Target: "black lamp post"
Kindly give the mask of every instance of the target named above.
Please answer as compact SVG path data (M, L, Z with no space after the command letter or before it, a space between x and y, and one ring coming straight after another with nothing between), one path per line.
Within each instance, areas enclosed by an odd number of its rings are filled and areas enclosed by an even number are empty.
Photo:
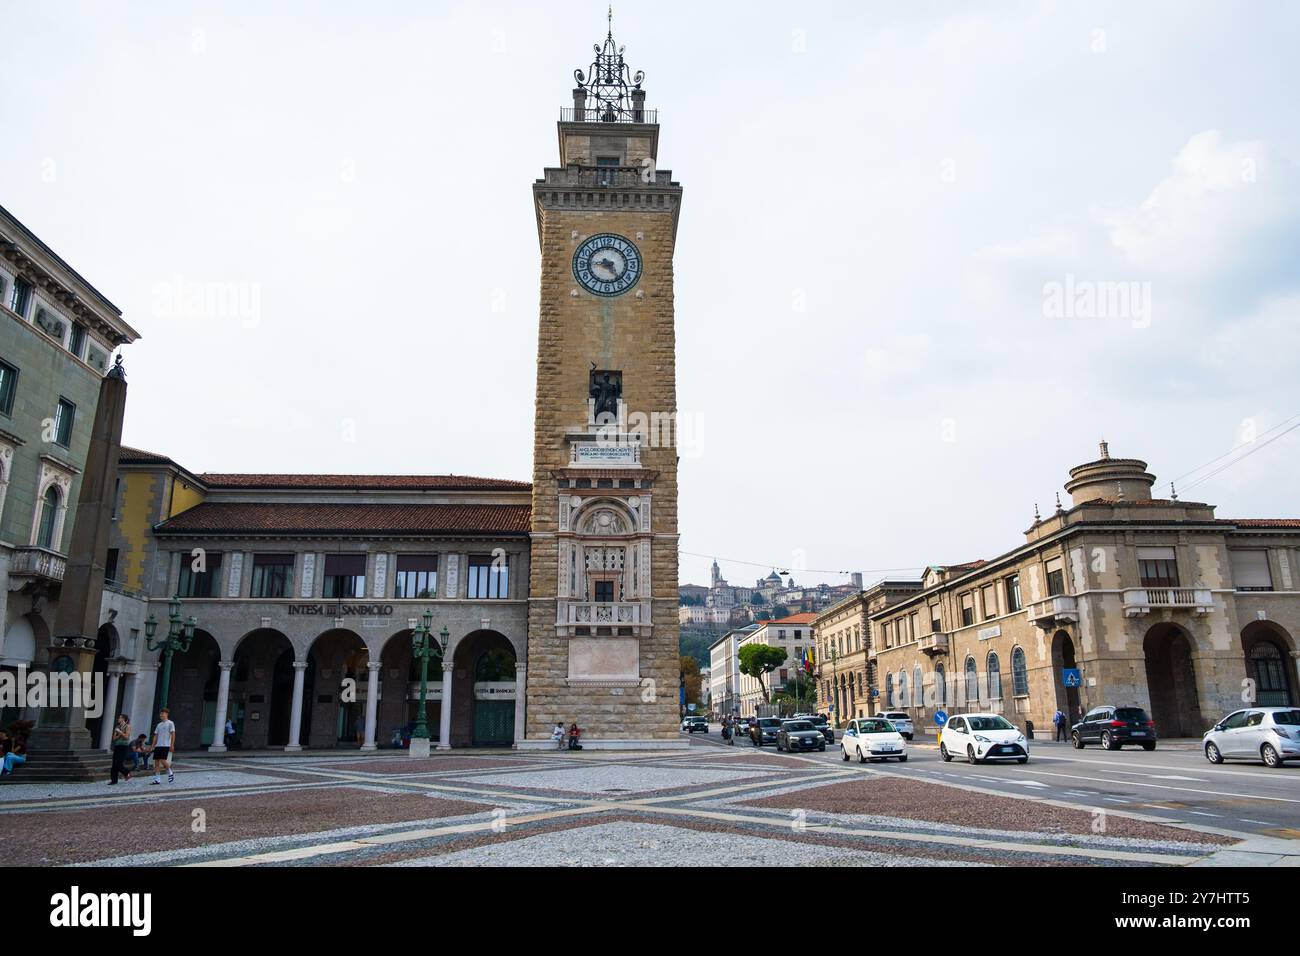
M145 629L148 651L162 650L163 668L160 701L157 710L167 709L173 656L178 651L184 653L190 649L197 623L192 615L182 622L180 596L176 594L169 603L168 628L167 635L156 643L154 639L158 628L158 623L152 612L145 623Z
M416 725L412 734L413 739L423 739L428 740L430 736L426 718L427 674L429 660L436 652L441 660L444 656L450 637L448 629L444 626L438 636L436 651L431 631L433 615L431 610L426 610L422 616L421 621L413 629L413 656L421 661L421 674L418 715Z

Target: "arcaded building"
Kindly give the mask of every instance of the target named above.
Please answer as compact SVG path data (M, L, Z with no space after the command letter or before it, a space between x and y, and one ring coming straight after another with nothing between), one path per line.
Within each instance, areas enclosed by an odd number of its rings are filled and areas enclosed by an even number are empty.
M1213 504L1151 497L1155 478L1142 460L1112 458L1103 442L1100 457L1072 469L1066 487L1071 503L1032 523L1022 545L991 559L927 570L915 594L870 617L874 643L868 653L876 671L877 708L910 710L920 728L934 732L934 711L995 710L1048 734L1057 708L1072 716L1104 704L1142 706L1151 714L1161 737L1197 736L1245 700L1262 705L1297 705L1297 635L1300 631L1300 519L1233 519L1217 517Z

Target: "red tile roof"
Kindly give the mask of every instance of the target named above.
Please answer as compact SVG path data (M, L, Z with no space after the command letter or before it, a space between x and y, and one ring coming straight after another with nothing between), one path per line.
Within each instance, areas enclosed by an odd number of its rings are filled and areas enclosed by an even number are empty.
M163 455L123 445L120 447L119 462L126 464L148 463L153 464L174 464L172 460Z
M1229 524L1244 528L1255 527L1300 528L1300 519L1292 518L1258 518L1256 519L1224 519L1220 523Z
M783 618L770 620L768 623L772 625L782 626L791 624L800 625L814 623L818 616L816 613L797 613Z
M224 502L206 502L181 513L157 527L159 533L226 534L390 534L491 534L508 535L527 534L530 523L530 505L392 504L275 504Z
M198 476L208 487L214 489L311 489L358 490L495 490L526 491L531 488L530 482L455 475L353 475L331 474L235 474L205 473Z

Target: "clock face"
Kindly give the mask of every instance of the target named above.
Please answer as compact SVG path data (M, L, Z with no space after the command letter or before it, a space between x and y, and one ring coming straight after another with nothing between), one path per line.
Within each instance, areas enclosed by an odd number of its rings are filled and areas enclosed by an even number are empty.
M642 269L642 260L638 249L631 241L618 235L605 233L592 236L583 241L574 254L573 265L574 276L583 287L594 294L602 296L617 296L627 291L638 282Z

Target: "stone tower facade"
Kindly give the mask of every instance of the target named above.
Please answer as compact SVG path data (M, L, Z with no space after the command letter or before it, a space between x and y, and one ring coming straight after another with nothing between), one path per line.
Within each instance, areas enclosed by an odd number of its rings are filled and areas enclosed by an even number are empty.
M558 125L560 158L532 187L542 256L532 515L525 746L548 746L555 723L579 724L587 748L678 747L679 687L677 472L673 258L682 188L657 166L659 131L656 112L646 109L641 73L631 74L610 32L587 73L575 71L578 86Z

